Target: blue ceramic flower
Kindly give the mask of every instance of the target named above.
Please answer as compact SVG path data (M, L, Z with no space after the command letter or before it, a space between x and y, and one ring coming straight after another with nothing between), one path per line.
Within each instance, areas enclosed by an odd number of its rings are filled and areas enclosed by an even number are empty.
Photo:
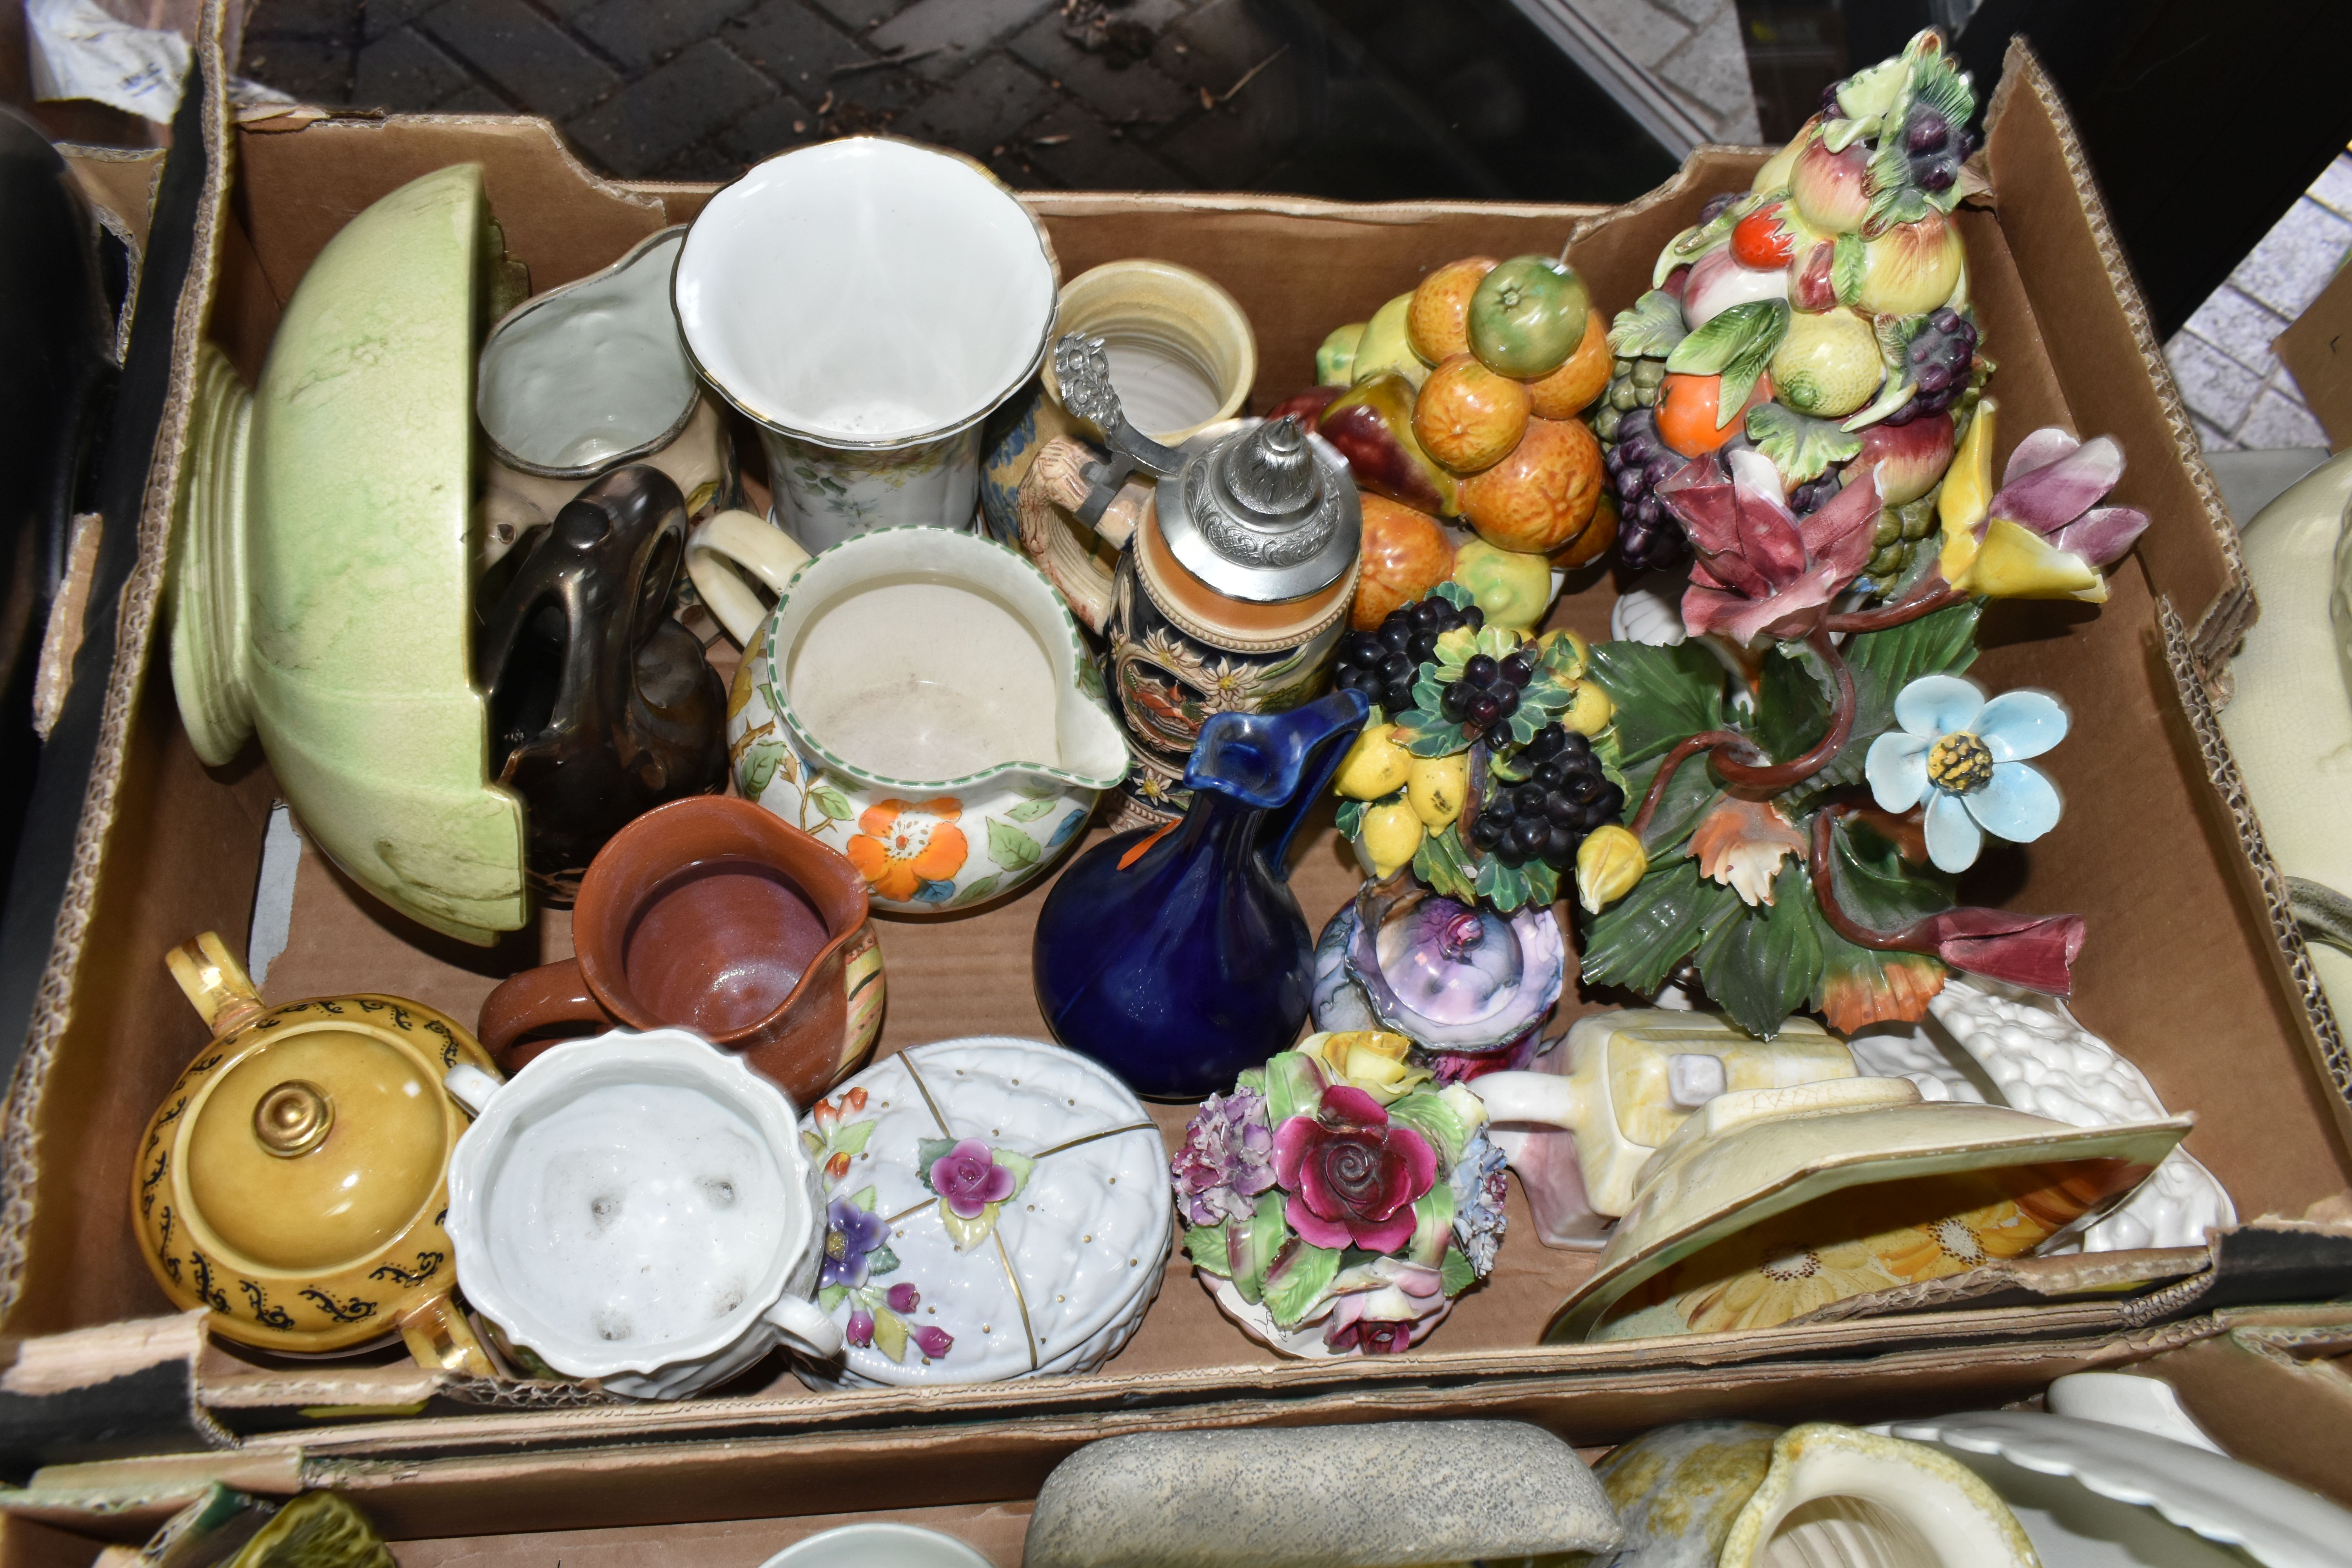
M1945 872L1958 873L1974 863L1984 834L2023 844L2048 833L2061 816L2062 802L2054 784L2023 760L2045 753L2065 737L2071 721L2058 700L2037 689L2012 690L1989 700L1974 682L1953 675L1932 675L1909 682L1895 700L1897 728L1874 738L1866 756L1866 774L1879 807L1905 813L1926 798L1926 839L1930 860Z

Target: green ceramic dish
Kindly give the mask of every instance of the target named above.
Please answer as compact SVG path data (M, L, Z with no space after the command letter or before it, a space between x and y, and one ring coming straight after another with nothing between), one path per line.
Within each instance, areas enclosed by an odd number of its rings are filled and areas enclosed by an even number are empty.
M204 348L191 419L187 480L174 524L171 663L179 706L194 749L207 764L226 764L257 732L286 798L312 840L355 879L407 916L448 935L482 945L525 922L523 804L488 779L488 701L472 681L473 379L481 325L491 317L503 258L477 163L452 165L404 185L362 212L325 246L288 301L257 389L248 394L217 350Z

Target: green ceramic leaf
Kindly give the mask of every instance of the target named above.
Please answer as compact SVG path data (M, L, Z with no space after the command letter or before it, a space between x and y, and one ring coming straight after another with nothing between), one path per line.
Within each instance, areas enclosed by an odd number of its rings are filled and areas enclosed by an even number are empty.
M1748 346L1722 371L1717 400L1716 428L1726 428L1747 405L1749 395L1786 333L1789 310L1783 301L1759 301L1775 311L1770 333Z
M1831 714L1829 700L1813 669L1809 649L1798 654L1804 645L1780 645L1766 651L1762 660L1752 729L1757 738L1775 761L1787 761L1805 753L1826 734Z
M1751 1035L1767 1040L1777 1035L1790 1015L1811 994L1822 972L1822 947L1815 927L1821 917L1804 870L1793 858L1785 861L1773 885L1775 903L1723 914L1703 940L1696 955L1699 972L1709 998Z
M1499 912L1507 914L1526 906L1533 896L1528 873L1541 862L1529 861L1517 868L1507 866L1496 857L1491 855L1481 858L1477 865L1475 885L1478 896Z
M1559 873L1546 862L1530 860L1523 868L1530 889L1530 902L1538 906L1548 906L1556 901L1559 895Z
M1341 1257L1339 1250L1322 1247L1295 1238L1281 1250L1267 1271L1262 1288L1262 1300L1277 1325L1286 1331L1295 1327L1318 1301L1339 1271Z
M878 1307L873 1310L875 1347L896 1363L905 1362L909 1342L908 1331L903 1320L887 1309Z
M1258 1302L1266 1268L1288 1233L1283 1214L1287 1199L1277 1188L1261 1195L1252 1217L1230 1221L1225 1228L1232 1279L1245 1302Z
M840 1152L855 1156L862 1152L869 1141L877 1123L874 1119L838 1124L827 1145L828 1153ZM868 1200L858 1206L870 1209L873 1189L868 1187L862 1195Z
M1684 857L1653 868L1629 894L1591 921L1582 948L1581 977L1591 984L1621 984L1646 995L1654 994L1669 973L1693 950L1710 923L1739 905L1732 890L1701 879L1695 861Z
M993 895L997 890L1001 877L1000 873L992 873L967 885L948 901L948 908L963 907L982 901Z
M1866 823L1849 820L1832 823L1830 864L1839 903L1853 920L1874 930L1891 934L1929 916L1952 908L1956 900L1950 879L1932 868L1905 863L1893 843Z
M1412 1206L1416 1229L1406 1245L1403 1256L1410 1261L1431 1267L1438 1267L1451 1240L1455 1202L1450 1183L1441 1178Z
M1292 1116L1315 1114L1320 1106L1324 1079L1313 1061L1301 1052L1284 1051L1268 1058L1264 1069L1268 1125L1277 1128Z
M849 1196L846 1200L851 1205L869 1213L874 1212L877 1199L877 1188L870 1184ZM872 1121L855 1124L869 1130L877 1123ZM857 1147L862 1150L865 1140L861 1136Z
M901 1267L901 1260L891 1248L886 1245L880 1245L866 1255L869 1274L879 1275L893 1272Z
M1033 821L1053 810L1056 802L1056 796L1046 796L1028 799L1008 810L1006 815L1012 821L1022 822Z
M992 1150L992 1162L997 1165L1012 1171L1015 1179L1014 1187L1002 1202L1010 1202L1024 1191L1034 1169L1035 1161L1031 1157L1001 1148Z
M1808 417L1778 403L1764 403L1748 410L1745 426L1748 437L1773 462L1790 486L1806 483L1860 454L1861 438L1845 431L1831 421Z
M1706 811L1725 795L1712 778L1704 752L1685 759L1661 797L1648 826L1641 836L1644 852L1653 862L1662 861L1688 837ZM1662 759L1628 775L1624 784L1627 802L1624 816L1629 820L1645 795Z
M1466 903L1475 898L1475 873L1468 863L1468 853L1460 841L1454 824L1446 828L1425 835L1411 863L1415 876L1441 895Z
M1440 635L1436 644L1436 662L1444 679L1450 681L1458 678L1463 668L1476 650L1476 634L1465 626L1452 627Z
M1724 667L1695 640L1668 648L1613 640L1593 647L1591 676L1612 700L1615 711L1612 727L1621 763L1632 764L1663 753L1693 734L1722 726Z
M1476 1282L1478 1278L1475 1268L1457 1246L1448 1248L1440 1268L1441 1282L1444 1294L1450 1298L1458 1296Z
M1643 294L1633 306L1617 313L1608 334L1610 348L1619 357L1664 357L1687 335L1680 302L1662 289L1654 289Z
M1840 303L1851 306L1859 300L1864 274L1866 259L1866 243L1859 233L1839 233L1833 243L1831 280Z
M1341 801L1335 815L1336 822L1341 836L1352 841L1360 832L1361 819L1368 803L1350 799Z
M1233 1268L1226 1244L1226 1232L1223 1226L1196 1226L1188 1228L1182 1244L1184 1251L1197 1268L1221 1277L1230 1277Z
M825 816L834 820L847 820L856 815L847 799L839 790L819 784L809 791L810 798Z
M1402 1097L1388 1107L1390 1121L1410 1127L1423 1136L1437 1155L1440 1170L1449 1170L1458 1160L1469 1135L1454 1111L1435 1092L1417 1091Z
M838 1307L848 1295L847 1288L838 1285L829 1285L822 1288L818 1293L817 1301L820 1309L829 1313Z
M1894 699L1909 682L1927 674L1964 672L1976 658L1975 631L1980 614L1980 605L1971 600L1895 627L1849 637L1843 651L1857 684L1856 714L1849 741L1822 770L1779 797L1784 810L1795 815L1826 789L1861 782L1870 742L1894 725Z
M1904 1003L1938 989L1948 971L1939 959L1925 954L1868 950L1848 942L1824 924L1819 931L1823 949L1823 967L1811 1004L1817 1010L1827 1011L1834 998L1849 1016L1873 1014L1885 1017L1899 1017L1912 1009Z
M1008 870L1021 870L1034 865L1040 859L1041 850L1035 840L1016 826L990 817L986 822L989 855L995 864Z
M1767 360L1786 332L1790 309L1784 300L1759 300L1726 308L1683 339L1665 360L1668 372L1704 374L1721 374L1762 345L1762 357Z
M1416 710L1401 716L1392 727L1397 740L1414 756L1428 757L1450 755L1466 749L1469 743L1467 732L1459 722L1445 720L1436 713Z

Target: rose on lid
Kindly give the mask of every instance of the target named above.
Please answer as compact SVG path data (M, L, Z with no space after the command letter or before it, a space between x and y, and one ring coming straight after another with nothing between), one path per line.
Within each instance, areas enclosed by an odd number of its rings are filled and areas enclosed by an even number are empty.
M1387 1252L1404 1245L1413 1235L1416 1221L1410 1205L1431 1189L1436 1178L1436 1158L1427 1141L1412 1128L1391 1122L1388 1113L1371 1096L1351 1087L1335 1085L1324 1089L1317 1114L1289 1117L1275 1131L1275 1165L1277 1183L1291 1194L1285 1217L1300 1237L1315 1246Z
M967 1219L978 1219L991 1204L1003 1202L1013 1195L1020 1181L1015 1172L996 1162L994 1152L981 1140L968 1139L958 1142L931 1163L929 1173L930 1186L958 1216Z

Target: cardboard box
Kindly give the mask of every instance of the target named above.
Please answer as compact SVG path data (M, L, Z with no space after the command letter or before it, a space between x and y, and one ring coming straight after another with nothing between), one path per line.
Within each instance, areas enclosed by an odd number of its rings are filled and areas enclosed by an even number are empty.
M2075 1000L2082 1019L2144 1068L2168 1105L2201 1118L2187 1146L2227 1184L2243 1214L2352 1221L2352 1075L2212 719L2216 664L2253 611L2230 531L2053 94L2021 48L1993 109L1989 156L2000 210L1960 214L2010 442L2043 423L2117 435L2131 458L2118 497L2156 520L2105 607L1999 605L1985 617L1983 678L2057 689L2084 721L2049 764L2073 807L2001 902L2089 919ZM1137 1340L1094 1375L955 1389L810 1394L772 1361L767 1388L671 1406L608 1406L545 1387L471 1385L383 1355L326 1363L276 1361L215 1342L186 1351L186 1419L149 1447L230 1442L395 1458L620 1442L679 1444L723 1469L727 1454L802 1453L813 1479L862 1472L884 1453L960 1453L1002 1440L1034 1458L1074 1433L1183 1419L1335 1420L1375 1410L1564 1409L1615 1436L1675 1415L1873 1408L1930 1391L1948 1406L2011 1396L2050 1370L2128 1359L2221 1331L2213 1307L2334 1295L2324 1226L2239 1233L2221 1248L2051 1259L1948 1282L1895 1316L1626 1344L1533 1348L1546 1321L1593 1258L1535 1246L1515 1186L1516 1239L1428 1348L1394 1358L1283 1364L1223 1319L1179 1257ZM254 377L284 300L324 242L367 204L418 175L458 160L479 162L508 245L541 290L586 274L702 205L709 187L612 184L583 170L543 121L488 117L336 118L299 111L232 127L215 95L200 107L210 165L194 268L179 300L181 374L160 444L68 898L6 1110L7 1205L0 1213L0 1301L16 1335L91 1330L164 1311L126 1216L135 1134L205 1034L160 964L165 949L206 928L243 942L274 784L257 750L220 771L197 763L174 713L159 602L173 490L184 481L187 372L201 336ZM1746 185L1760 152L1708 148L1650 197L1619 209L1437 204L1360 206L1240 195L1037 195L1067 275L1119 256L1157 255L1204 270L1236 294L1258 329L1261 408L1309 380L1316 342L1454 256L1556 250L1563 242L1609 309L1644 288L1653 256L1715 190ZM486 952L406 924L306 851L296 888L292 941L266 983L273 1000L362 989L404 994L467 1018L502 974L570 952L562 910ZM878 921L892 992L881 1050L971 1033L1045 1034L1027 980L1037 889L1000 909L938 923ZM1318 928L1358 879L1328 824L1303 837L1292 886ZM1607 577L1564 601L1554 620L1605 636ZM583 1461L545 1483L592 1514L614 1494ZM984 1485L949 1465L939 1486ZM845 1495L821 1485L795 1507Z
M2340 269L2300 316L2273 340L2273 347L2292 374L2309 407L2326 434L2331 449L2340 451L2352 440L2352 269Z

